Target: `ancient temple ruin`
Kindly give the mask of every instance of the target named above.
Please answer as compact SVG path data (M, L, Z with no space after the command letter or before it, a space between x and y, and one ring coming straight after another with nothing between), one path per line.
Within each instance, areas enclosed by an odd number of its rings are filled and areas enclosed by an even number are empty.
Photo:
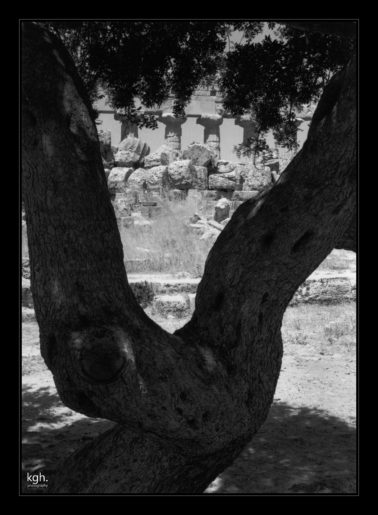
M98 121L100 130L111 133L111 145L115 147L124 139L130 135L141 139L150 146L152 152L165 143L177 150L181 150L193 142L205 144L213 149L219 159L230 161L238 161L234 147L247 141L254 133L254 124L250 116L246 115L234 118L223 110L223 99L216 90L208 89L197 89L185 109L185 117L175 118L172 112L174 98L170 97L165 103L152 109L143 109L145 113L157 115L158 128L154 130L144 128L140 129L134 124L130 123L120 111L116 112L107 102L106 98L100 101L96 105L99 115ZM298 126L298 142L300 147L306 138L308 129L312 114L311 109L298 114L297 120ZM268 134L268 143L270 147L275 149L282 161L291 157L286 151L276 146L272 134ZM144 107L137 103L137 107Z
M186 204L191 211L185 229L193 232L201 239L206 239L211 246L238 206L245 201L256 197L273 186L294 154L276 145L271 134L267 137L271 150L259 156L239 157L235 151L236 146L246 142L255 132L254 120L248 115L234 118L223 109L222 99L214 89L196 91L185 111L185 116L177 117L173 114L173 96L163 104L152 109L142 108L145 113L155 115L158 123L157 130L141 128L129 121L122 110L115 111L105 102L96 106L99 113L98 126L102 156L110 195L121 232L125 230L130 232L137 227L140 232L149 231L149 224L157 221L172 208L174 202ZM305 139L312 113L306 112L297 117L300 146ZM129 262L127 268L134 271L134 264Z

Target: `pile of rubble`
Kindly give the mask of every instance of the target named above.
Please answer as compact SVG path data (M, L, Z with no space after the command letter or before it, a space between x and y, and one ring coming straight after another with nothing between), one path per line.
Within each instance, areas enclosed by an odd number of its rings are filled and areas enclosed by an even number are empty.
M232 191L259 191L272 185L278 177L280 166L279 159L268 155L253 162L233 162L217 159L212 149L205 145L197 143L191 143L183 152L173 149L165 144L151 154L149 147L138 138L130 135L115 148L110 147L109 133L100 133L102 157L110 191L115 193L121 188L131 190L145 190L176 189L186 191L190 189Z
M226 198L222 198L217 201L215 206L213 219L209 218L211 217L205 218L197 213L196 213L189 219L189 223L187 225L191 230L199 236L199 239L209 241L213 243L230 219L231 202Z
M181 152L165 144L152 153L147 145L139 138L129 135L114 149L110 144L110 133L100 133L101 151L109 190L117 218L129 217L134 210L143 211L142 207L153 208L145 210L144 217L152 218L159 213L159 200L166 199L171 200L175 199L184 200L195 192L214 209L217 202L223 198L231 202L231 211L244 201L271 187L278 178L280 170L279 159L267 154L254 162L231 162L218 159L211 147L194 142ZM221 221L215 218L216 223Z

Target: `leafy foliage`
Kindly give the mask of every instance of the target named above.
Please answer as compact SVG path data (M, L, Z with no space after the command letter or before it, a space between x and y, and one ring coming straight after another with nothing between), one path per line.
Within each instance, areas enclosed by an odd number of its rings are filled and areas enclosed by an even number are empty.
M98 95L100 85L104 88L114 108L122 108L131 121L137 121L140 126L154 126L154 117L143 116L134 103L138 97L145 107L151 108L164 102L171 93L175 96L174 112L178 115L183 113L184 106L188 103L195 88L215 73L217 66L217 56L222 55L225 45L226 24L210 22L176 22L102 21L62 22L48 23L48 28L52 29L61 39L72 55L93 101Z
M72 55L92 101L99 97L101 89L106 92L114 108L121 109L128 118L140 126L156 127L156 117L143 113L141 108L136 106L137 97L147 109L159 106L172 94L175 98L173 112L181 116L195 89L201 86L216 86L223 96L225 111L232 115L252 114L256 124L256 135L245 148L239 149L241 153L260 152L266 148L265 138L268 131L272 130L278 143L292 149L296 146L297 114L303 107L318 100L329 77L347 63L354 43L339 36L305 32L278 24L249 21L234 22L202 21L57 21L45 23L61 39ZM238 43L230 41L236 30L242 35Z
M250 112L255 117L257 128L257 137L253 142L259 150L264 148L263 140L268 130L272 128L277 143L293 148L296 144L297 124L297 113L306 105L317 101L330 77L345 65L352 50L352 44L337 36L323 35L315 33L303 33L298 30L280 27L272 34L267 35L259 42L251 40L243 44L237 44L226 57L220 80L221 90L224 95L224 107L234 116Z

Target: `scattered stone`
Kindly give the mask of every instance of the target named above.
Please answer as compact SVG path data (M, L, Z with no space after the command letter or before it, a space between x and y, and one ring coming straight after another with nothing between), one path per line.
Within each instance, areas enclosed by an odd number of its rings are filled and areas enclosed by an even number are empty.
M125 167L134 167L141 164L150 151L150 147L140 139L133 136L129 136L119 143L116 153L114 157L115 163L116 166Z
M227 224L231 219L230 217L228 218L227 218L223 220L220 222L223 227L225 227Z
M146 169L151 168L156 166L165 165L167 166L174 161L178 160L181 156L181 152L172 148L168 145L164 144L155 151L144 158L144 166Z
M261 169L257 168L251 168L244 171L241 175L243 179L243 183L242 188L245 191L257 190L260 191L272 185L273 184L271 172L267 166Z
M126 197L117 194L113 200L112 199L112 204L117 218L122 218L127 217L130 215L132 208L130 203Z
M231 163L228 161L224 160L220 160L217 162L216 169L216 173L225 174L223 173L228 173L233 172L237 165L235 164L237 163Z
M189 227L196 235L201 236L203 235L206 230L206 226L198 222L191 224L189 224Z
M172 186L176 189L186 190L194 187L196 181L196 177L197 171L189 158L184 160L179 160L172 163L168 166L168 171L169 181Z
M214 219L216 222L220 222L225 219L229 217L230 211L230 203L227 198L222 197L224 198L219 199L215 207Z
M185 149L182 155L183 159L190 159L193 165L200 166L214 166L217 160L216 155L210 148L202 144L194 143L190 145Z
M124 192L126 188L126 183L131 175L135 169L128 167L114 167L110 172L108 178L108 188L110 193L114 194L120 192Z
M236 176L234 170L233 172L221 174L211 174L209 177L209 189L218 190L225 190L234 191L236 188Z
M206 190L208 187L208 169L204 166L194 166L195 172L194 176L193 185L196 190Z
M157 190L167 188L169 187L169 179L167 166L158 166L146 170L142 168L135 170L128 180L128 188L131 190L143 190L147 191L152 190Z
M201 220L201 217L196 213L191 217L190 217L189 221L191 224L195 224L196 223L200 220Z
M214 220L209 220L208 219L207 224L213 228L214 228L220 231L223 230L223 226L221 224Z
M235 191L232 196L232 200L238 201L243 201L243 202L252 198L256 197L260 192L256 190L249 191L245 190L247 191Z

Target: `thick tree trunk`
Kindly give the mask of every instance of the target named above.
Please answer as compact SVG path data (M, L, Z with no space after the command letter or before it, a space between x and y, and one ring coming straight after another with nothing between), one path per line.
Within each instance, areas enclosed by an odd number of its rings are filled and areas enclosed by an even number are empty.
M337 249L342 249L357 252L358 243L357 234L357 213L355 209L352 218L346 230L343 234L341 238L336 242L335 247Z
M297 288L328 254L349 226L355 206L356 155L355 60L330 83L317 109L307 142L271 191L240 206L210 252L196 299L196 309L191 321L174 335L168 334L147 317L133 297L124 269L122 247L107 189L95 126L86 99L70 58L50 34L29 22L23 24L22 104L23 191L27 221L32 290L40 334L42 355L53 374L59 395L68 406L89 416L108 418L120 424L69 458L53 487L56 492L199 493L235 458L264 421L271 405L281 365L282 347L280 331L283 313Z

